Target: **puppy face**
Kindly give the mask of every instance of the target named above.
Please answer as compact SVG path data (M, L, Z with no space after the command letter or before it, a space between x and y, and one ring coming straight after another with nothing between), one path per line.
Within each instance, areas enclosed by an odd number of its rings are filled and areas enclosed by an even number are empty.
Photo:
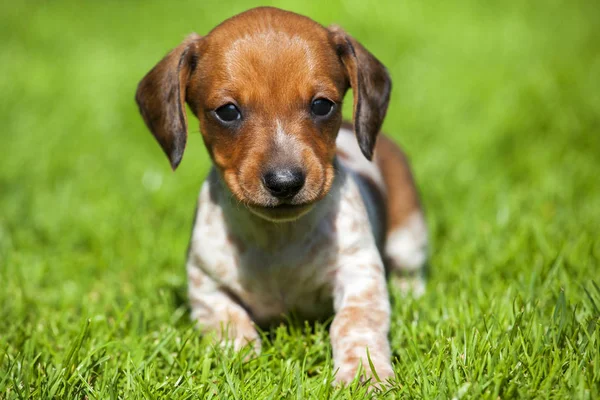
M339 29L327 29L305 17L272 8L259 8L243 13L224 22L205 37L192 36L160 62L142 81L138 89L137 100L147 124L169 157L174 169L183 155L187 127L183 102L187 102L198 119L205 144L214 163L234 197L256 214L273 221L293 220L308 212L314 204L329 192L334 178L335 141L341 122L341 107L344 94L351 85L354 89L355 127L360 146L367 157L371 157L376 135L384 116L389 96L390 82L384 67L368 52Z
M280 20L277 29L254 29L248 34L238 21L220 26L206 38L203 55L194 74L198 85L190 85L188 99L199 119L204 141L215 164L233 195L257 214L275 220L297 217L328 192L334 176L335 139L341 123L341 104L348 85L340 62L328 39L326 29L314 29L312 21L304 21L313 29L292 30Z

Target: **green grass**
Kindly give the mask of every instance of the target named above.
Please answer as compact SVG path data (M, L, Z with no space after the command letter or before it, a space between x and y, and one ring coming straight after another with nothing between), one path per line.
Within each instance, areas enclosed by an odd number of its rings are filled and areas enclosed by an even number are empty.
M386 395L390 398L600 398L600 32L596 1L378 1L376 6L355 0L325 2L283 1L279 6L309 15L324 24L339 23L388 65L395 85L385 128L404 146L413 163L431 230L431 272L426 295L417 301L394 294L391 341L394 351L395 384ZM134 1L72 2L3 2L0 8L0 280L0 398L170 398L278 399L283 398L364 398L364 387L333 388L327 328L293 323L267 333L261 357L244 363L244 354L223 353L198 335L189 320L185 294L184 259L196 195L209 163L194 121L182 167L174 174L137 113L133 97L138 80L191 30L203 34L223 19L252 5L197 0L177 2Z

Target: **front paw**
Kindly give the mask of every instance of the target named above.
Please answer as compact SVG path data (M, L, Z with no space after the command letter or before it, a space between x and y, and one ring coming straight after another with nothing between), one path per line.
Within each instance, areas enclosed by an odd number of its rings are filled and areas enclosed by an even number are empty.
M253 351L248 356L261 354L261 339L255 328L249 325L250 326L229 326L220 330L218 335L215 338L220 345L225 348L231 348L235 351L238 352L249 346Z
M358 377L359 381L364 382L370 379L370 383L378 385L394 377L394 372L390 363L383 360L375 360L371 358L372 365L375 370L374 372L367 359L363 360L358 359L348 360L341 364L338 369L334 381L334 385L344 384L348 384Z
M253 355L259 355L261 351L261 341L257 332L254 331L252 336L248 336L248 335L240 337L233 338L231 342L235 351L239 351L249 345L253 350L255 354Z

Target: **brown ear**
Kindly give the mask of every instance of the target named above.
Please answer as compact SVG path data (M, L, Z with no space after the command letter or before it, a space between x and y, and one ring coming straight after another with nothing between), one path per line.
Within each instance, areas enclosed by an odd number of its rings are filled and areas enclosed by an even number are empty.
M173 50L158 63L139 83L136 94L136 99L140 112L148 127L155 137L170 160L171 165L174 171L181 161L187 140L187 120L185 108L186 91L188 80L195 67L199 53L199 44L201 37L195 33L185 39L183 43Z
M391 79L384 65L378 60L359 43L337 26L330 26L328 29L330 33L330 38L345 69L349 83L353 90L354 102L353 112L354 116L354 130L361 150L367 159L372 159L377 136L383 122L388 106L391 89Z

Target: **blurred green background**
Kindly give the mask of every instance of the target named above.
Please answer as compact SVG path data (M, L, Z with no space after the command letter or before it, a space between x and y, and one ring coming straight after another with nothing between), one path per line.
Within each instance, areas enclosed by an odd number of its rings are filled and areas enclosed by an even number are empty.
M420 321L410 359L426 363L439 337L463 335L487 317L500 321L496 333L499 338L522 304L533 306L530 330L553 325L557 305L564 301L575 322L586 325L600 316L585 291L600 274L600 9L597 1L381 1L335 0L324 2L284 1L270 4L309 16L324 24L338 23L388 66L395 87L384 128L409 154L426 209L432 237L430 283L424 299L397 304L393 345L403 350L410 332L400 332L405 320ZM85 320L93 321L87 350L117 342L120 352L109 362L116 372L153 354L153 343L172 328L175 336L189 328L185 303L184 259L197 192L210 165L194 117L190 118L189 143L181 167L173 174L163 153L143 124L133 99L137 83L154 64L190 32L204 34L225 19L258 3L199 1L4 1L0 7L0 372L0 392L32 375L41 387L45 374L10 369L11 362L36 359L46 372L65 364L65 355ZM539 389L531 377L481 388L479 393L523 395ZM566 371L554 377L548 387L574 391L589 386L600 373L587 371L567 385ZM452 375L443 386L428 386L435 393L451 394L469 379ZM424 388L418 378L403 386ZM324 364L324 355L314 363L317 370ZM430 381L436 383L437 370L432 367ZM508 363L505 375L515 374ZM152 377L162 377L159 367Z

